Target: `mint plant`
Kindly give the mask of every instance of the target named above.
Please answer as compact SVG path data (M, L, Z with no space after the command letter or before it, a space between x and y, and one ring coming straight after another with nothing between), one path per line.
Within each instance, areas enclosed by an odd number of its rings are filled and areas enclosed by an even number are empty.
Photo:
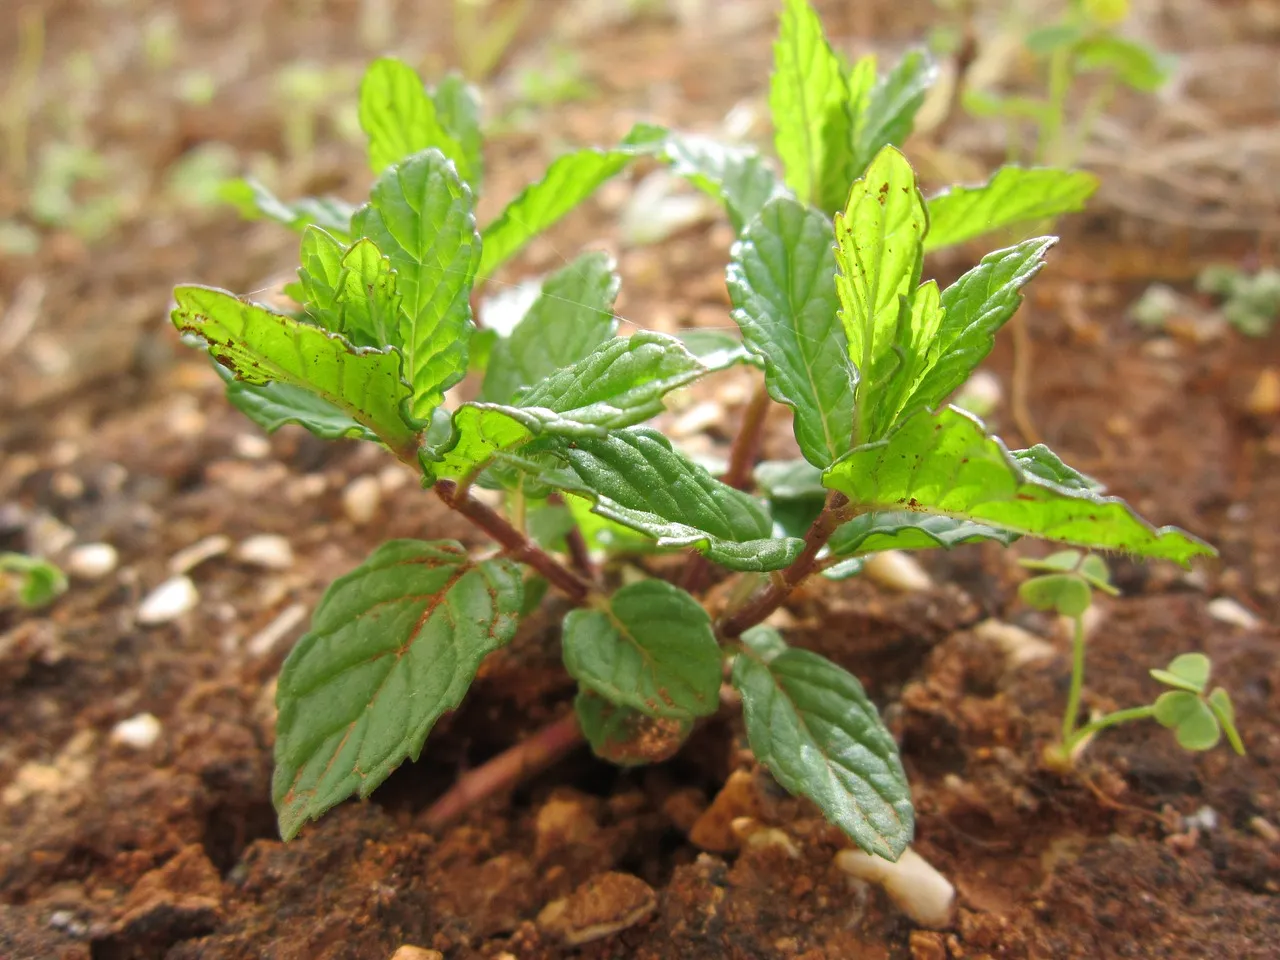
M1042 610L1054 611L1072 622L1072 673L1060 740L1047 748L1043 758L1051 768L1070 771L1095 734L1105 729L1133 721L1152 718L1173 731L1179 745L1190 751L1206 751L1216 746L1224 732L1235 752L1243 756L1244 746L1236 728L1234 710L1229 694L1221 686L1206 694L1211 670L1210 659L1200 652L1177 655L1164 670L1152 669L1151 676L1169 689L1150 704L1113 711L1078 726L1080 704L1084 683L1086 640L1084 617L1092 602L1094 589L1115 596L1119 592L1111 585L1109 570L1101 557L1068 549L1041 559L1022 559L1021 565L1040 574L1021 583L1018 594L1027 604Z
M949 288L921 279L925 252L1001 227L1074 208L1093 181L1066 171L1006 169L985 185L924 198L907 158L889 143L908 132L930 69L915 54L882 78L868 59L849 67L828 46L816 14L801 0L785 3L771 98L783 178L755 152L645 125L616 145L562 155L492 221L477 228L473 200L484 185L477 96L456 78L429 89L402 63L376 61L362 83L360 113L376 178L367 202L355 209L326 198L284 203L257 189L247 195L258 211L303 232L295 311L282 314L223 290L187 285L175 290L174 325L220 365L231 402L267 430L295 422L322 437L373 441L419 472L423 486L494 541L497 551L473 553L454 541L391 540L329 588L279 676L273 795L285 839L349 796L367 797L401 762L418 757L436 720L461 702L483 658L507 644L545 589L553 589L573 606L560 631L564 666L579 686L574 713L530 738L528 751L474 771L427 814L436 824L579 736L616 763L652 762L672 755L699 720L717 712L725 676L740 694L750 746L785 788L809 798L862 849L895 860L913 837L911 796L895 743L857 679L837 664L789 645L764 622L810 574L850 575L870 552L1033 536L1184 562L1211 549L1181 530L1153 527L1041 446L1015 452L945 400L987 354L1055 240L1043 236L991 254ZM721 201L740 236L726 274L740 341L719 331L618 336L613 306L620 282L609 257L588 252L543 281L539 295L510 332L476 331L470 303L492 272L611 177L637 162L663 163ZM650 424L669 393L738 363L762 368L763 385L734 444L728 474L717 479ZM619 586L595 564L599 552L637 549L685 551L739 578L715 618L692 590L652 578ZM751 468L769 398L790 408L800 459ZM444 398L470 371L479 397L450 407ZM503 492L500 510L473 495L477 485Z

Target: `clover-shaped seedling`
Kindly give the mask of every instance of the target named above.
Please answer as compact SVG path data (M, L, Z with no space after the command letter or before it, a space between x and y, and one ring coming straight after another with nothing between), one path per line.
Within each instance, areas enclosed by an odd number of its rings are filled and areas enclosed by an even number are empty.
M1074 550L1066 550L1054 553L1042 559L1024 559L1019 562L1025 568L1043 573L1026 581L1020 586L1019 595L1022 600L1037 609L1054 610L1068 618L1078 618L1091 606L1093 589L1097 589L1115 597L1119 591L1111 585L1109 569L1101 557Z
M1211 661L1202 653L1189 653L1176 656L1165 669L1151 669L1151 676L1172 689L1160 695L1153 705L1153 716L1160 724L1174 731L1178 744L1189 751L1207 751L1217 745L1223 732L1237 754L1244 755L1245 749L1235 724L1234 706L1225 688L1217 687L1206 695L1211 671Z
M67 590L67 578L58 567L45 560L15 553L0 553L0 608L4 607L10 597L22 608L33 609L46 605Z

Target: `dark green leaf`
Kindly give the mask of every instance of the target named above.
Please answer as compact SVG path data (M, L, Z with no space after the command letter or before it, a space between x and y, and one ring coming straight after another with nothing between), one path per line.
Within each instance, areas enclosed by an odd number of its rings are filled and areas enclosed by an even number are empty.
M774 45L774 70L771 78L769 102L774 131L775 150L783 165L787 184L802 202L811 203L818 201L826 179L826 171L834 165L843 167L847 162L849 143L829 136L830 124L845 116L847 88L840 60L827 43L817 14L806 0L785 0L778 37ZM828 157L829 148L838 152Z
M318 228L312 227L305 231L302 244L300 278L305 298L304 309L315 321L328 330L340 334L357 346L377 347L400 344L400 299L389 259L382 256L374 243L362 238L346 251L336 239Z
M594 500L596 513L655 538L659 547L694 547L729 569L762 571L783 568L797 556L803 544L798 539L774 539L768 511L755 499L712 478L708 472L674 450L667 439L649 428L633 427L599 438L584 438L555 452L571 465L580 485L571 491Z
M210 355L250 386L273 383L311 390L402 455L411 455L418 446L417 432L406 418L410 392L401 375L401 358L394 349L379 350L354 347L340 336L278 314L218 289L185 285L176 289L172 322L181 332L194 334L208 344Z
M480 254L480 241L476 234L470 189L459 180L452 164L437 150L429 150L388 168L373 186L370 203L357 212L352 224L357 233L372 240L396 271L396 285L403 302L398 344L404 353L406 375L413 388L413 416L423 419L442 401L444 392L463 378L467 369L467 345L472 330L470 296Z
M913 130L915 116L937 76L937 67L925 52L909 51L890 72L879 80L867 98L865 111L855 116L853 172L858 176L886 145L901 146Z
M608 254L597 252L581 256L564 268L547 277L537 298L509 336L496 344L485 377L481 398L498 403L512 403L521 388L530 387L585 358L614 334L618 323L612 310L620 285L613 260Z
M638 157L652 155L660 150L665 132L639 126L619 147L611 149L590 148L562 156L552 163L541 180L529 186L510 202L499 217L483 229L484 252L477 271L481 276L488 277L535 236L544 231L592 194L600 185L620 172Z
M721 681L721 656L709 616L691 595L663 581L651 578L622 588L610 598L608 609L577 609L565 616L561 645L567 670L580 684L616 705L629 707L648 716L684 720L712 714L719 708L718 693Z
M1169 559L1187 566L1192 557L1214 553L1206 544L1173 527L1155 528L1137 516L1122 500L1051 482L1026 471L998 438L988 435L980 422L954 408L946 408L935 416L919 413L900 427L887 441L857 448L824 473L824 484L845 494L854 503L870 509L915 511L982 523L1008 531L1091 548L1121 550L1138 555Z
M360 125L368 137L369 160L374 173L382 173L385 169L427 149L437 149L455 165L457 176L470 183L473 172L468 152L456 138L448 132L437 115L437 107L415 70L394 58L383 58L374 62L366 72L361 85L359 111Z
M763 158L749 148L737 147L699 136L670 134L664 143L663 153L673 172L723 204L736 232L740 232L768 200L787 192Z
M830 222L819 212L788 198L771 200L747 227L735 249L726 275L735 321L742 330L745 344L764 360L766 384L772 398L793 408L794 433L804 456L816 466L824 467L851 447L856 372L850 360L847 341L840 320Z
M586 689L579 691L573 704L583 733L596 755L612 763L623 766L633 766L662 762L675 755L693 728L692 720L651 717L630 707L616 705Z
M837 265L840 271L836 283L850 358L860 374L852 436L863 442L880 438L870 434L874 424L882 420L883 390L903 363L914 366L932 341L926 325L941 322L941 311L921 315L913 326L912 300L920 276L923 238L927 227L927 217L911 166L897 149L888 146L877 155L864 178L854 183L845 212L836 214Z
M927 205L930 225L924 251L929 252L959 244L991 232L1008 229L1018 224L1054 219L1064 214L1079 211L1098 186L1098 178L1086 172L1049 168L1027 168L1006 166L999 169L985 184L974 187L953 187L929 199Z
M893 740L856 677L814 653L794 648L780 650L774 636L749 632L743 636L745 649L734 661L732 683L742 696L744 721L753 753L787 791L813 800L829 821L838 826L862 849L895 861L913 837L914 819L909 787Z
M237 378L231 370L216 362L214 368L225 382L228 401L270 434L288 423L298 424L323 439L355 438L376 441L378 437L335 404L300 386L276 382L254 385Z
M949 549L962 544L993 540L1007 546L1018 538L1017 534L978 523L905 511L882 511L860 515L838 527L828 544L833 554L839 556L868 554L888 550Z
M519 568L504 559L473 563L461 545L451 541L428 542L401 540L383 544L357 569L333 582L318 605L310 629L287 658L279 678L273 795L284 839L291 839L303 825L353 794L365 798L405 759L417 760L430 729L442 714L459 706L484 656L511 641L517 625L522 593Z
M247 178L226 182L220 190L220 196L226 202L234 206L245 219L256 220L264 217L282 224L301 233L307 226L314 225L322 228L341 240L349 241L351 232L351 219L356 207L341 199L332 197L306 197L290 202L281 201L255 179Z
M482 189L484 168L481 123L481 107L479 91L468 83L460 74L450 73L440 81L431 95L440 124L460 147L465 159L465 165L460 164L459 169L467 169L470 173L465 178L474 193L479 195Z

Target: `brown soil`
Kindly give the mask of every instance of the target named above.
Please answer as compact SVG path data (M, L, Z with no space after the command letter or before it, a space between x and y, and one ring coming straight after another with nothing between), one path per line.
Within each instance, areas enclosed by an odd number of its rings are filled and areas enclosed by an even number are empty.
M0 334L37 292L36 323L0 363L0 550L107 541L119 551L120 567L99 582L82 580L44 612L0 618L0 958L384 958L408 944L450 957L849 957L1280 957L1280 434L1276 412L1250 408L1255 383L1280 371L1280 344L1189 321L1156 336L1124 319L1124 306L1154 277L1186 281L1206 257L1257 254L1256 234L1200 234L1134 220L1104 205L1070 233L1037 285L1030 315L1036 353L1030 405L1047 442L1161 523L1178 523L1220 547L1222 558L1191 573L1115 559L1121 598L1104 602L1089 645L1088 708L1144 703L1155 691L1145 672L1183 651L1205 650L1234 698L1249 754L1188 756L1154 723L1108 731L1091 746L1078 777L1052 775L1036 759L1058 726L1068 672L1059 626L1018 604L1016 557L1040 548L968 548L923 559L939 587L901 596L862 580L806 585L789 606L789 639L833 658L861 676L901 740L919 817L916 848L956 884L961 911L952 930L915 930L879 891L851 882L832 865L839 836L748 763L737 718L705 724L674 760L646 770L617 770L581 751L440 832L427 831L421 814L458 776L564 712L573 691L558 666L553 617L534 618L511 647L488 661L467 703L438 725L420 762L398 771L370 802L346 804L283 846L269 801L274 675L326 584L389 536L476 537L367 446L328 444L288 429L267 443L223 401L213 372L179 347L162 319L170 286L185 279L251 290L291 261L296 242L276 228L182 207L162 185L173 162L197 144L216 140L281 165L283 193L363 187L360 151L324 116L306 157L288 156L274 76L279 64L302 58L357 68L364 61L355 3L42 4L48 43L29 134L32 146L80 136L139 186L104 238L89 243L57 225L39 228L40 254L0 258ZM597 98L550 108L534 130L503 134L490 156L487 215L565 142L608 141L642 115L709 130L732 104L763 89L773 4L720 3L700 26L661 16L595 24L544 1L499 70L558 41L581 49ZM730 237L715 223L689 229L658 248L620 249L614 226L626 189L610 189L521 258L520 272L550 268L587 245L617 249L625 282L621 314L659 329L728 323L721 272ZM283 533L297 558L284 569L262 571L222 551L190 570L200 602L174 623L140 626L136 609L178 552L212 535L238 542L257 533ZM923 33L934 8L926 3L825 6L834 34L892 44ZM1277 43L1263 5L1223 4L1201 36L1174 15L1164 26L1181 44ZM398 4L399 51L438 65L452 62L443 3ZM736 802L789 839L737 848L731 832L692 826L735 771ZM1014 667L977 626L991 617L1015 623L1054 643L1056 655ZM373 521L356 525L343 513L342 490L356 477L376 476L386 493ZM148 66L139 39L164 14L177 24L177 61ZM144 712L159 718L160 736L141 750L111 738L116 723ZM22 219L29 181L7 167L0 176L0 216ZM210 104L182 99L180 79L198 66L217 82ZM1250 629L1214 620L1207 605L1231 597L1259 619ZM564 947L565 930L624 921L622 931L580 948ZM699 395L742 413L746 382L729 378ZM785 417L772 420L765 455L789 456ZM18 37L4 31L0 71L15 76ZM87 87L72 66L87 51L98 69ZM1008 344L1000 345L990 367L1008 384ZM722 453L730 436L722 426L706 446ZM1004 406L995 423L1016 441Z

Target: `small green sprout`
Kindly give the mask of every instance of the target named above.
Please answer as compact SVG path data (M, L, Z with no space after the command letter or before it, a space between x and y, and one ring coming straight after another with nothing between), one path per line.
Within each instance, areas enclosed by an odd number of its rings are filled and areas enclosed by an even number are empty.
M1222 314L1228 322L1243 334L1253 337L1264 337L1271 331L1280 315L1280 270L1269 268L1250 274L1232 266L1213 265L1205 268L1197 279L1197 289L1223 300Z
M47 605L68 589L66 577L58 567L45 560L16 553L0 553L0 610L14 600L21 607L33 609Z
M1021 584L1019 597L1037 609L1055 611L1073 622L1073 655L1071 680L1060 741L1049 746L1044 757L1050 767L1065 771L1071 769L1096 732L1121 724L1150 717L1173 731L1180 746L1191 751L1206 751L1217 745L1224 731L1234 750L1242 756L1245 751L1235 724L1234 709L1228 692L1219 686L1206 696L1211 667L1208 657L1201 653L1180 654L1164 669L1151 669L1152 678L1173 689L1161 694L1152 704L1114 711L1077 727L1078 715L1084 680L1085 652L1084 615L1091 605L1094 589L1113 596L1118 595L1104 561L1095 555L1068 549L1041 559L1022 559L1021 566L1041 573Z

